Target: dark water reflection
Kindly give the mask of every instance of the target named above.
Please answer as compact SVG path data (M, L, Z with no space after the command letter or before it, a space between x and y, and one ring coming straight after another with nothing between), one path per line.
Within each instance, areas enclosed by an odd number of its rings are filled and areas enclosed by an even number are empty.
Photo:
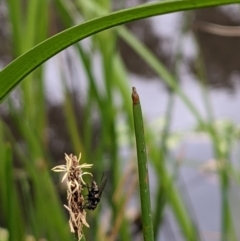
M174 69L175 62L178 51L175 47L176 42L181 41L178 36L179 32L183 32L182 37L189 35L193 35L196 46L197 46L196 40L199 44L199 52L190 58L186 59L184 52L180 53L183 59L179 60L184 62L191 73L196 75L198 71L196 62L200 54L203 58L206 79L208 84L216 88L219 87L225 87L234 90L236 77L238 82L240 81L240 35L231 37L229 36L221 36L207 32L202 28L198 27L198 23L212 23L227 26L239 26L240 22L240 18L236 15L240 12L236 5L232 5L232 6L204 9L182 13L178 21L182 23L168 21L167 15L134 22L127 25L132 32L158 57L160 61L166 65L171 71ZM121 52L127 66L128 70L135 74L147 77L156 77L154 72L148 67L142 59L137 56L135 52L128 47L124 42L120 40L119 45ZM174 24L176 29L171 36L167 36L156 30L157 28L153 26L153 21L161 28L172 28ZM179 15L179 13L175 13L171 16L175 15ZM160 20L157 23L156 18ZM239 28L237 31L240 32ZM167 50L166 45L168 45Z

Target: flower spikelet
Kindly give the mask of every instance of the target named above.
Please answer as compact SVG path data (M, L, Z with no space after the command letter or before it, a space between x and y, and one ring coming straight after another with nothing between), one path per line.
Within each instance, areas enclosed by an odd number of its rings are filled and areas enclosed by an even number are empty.
M70 217L69 222L70 230L76 234L79 240L83 237L82 230L83 225L89 228L89 226L86 220L86 212L84 208L84 197L81 192L85 183L83 179L83 175L88 174L92 176L91 172L83 172L82 168L91 168L93 164L87 164L85 163L80 165L79 163L81 158L81 152L78 158L71 154L69 155L65 154L66 165L60 165L52 168L53 171L58 172L65 172L65 173L62 179L62 183L67 178L67 197L68 205L63 205L69 212Z

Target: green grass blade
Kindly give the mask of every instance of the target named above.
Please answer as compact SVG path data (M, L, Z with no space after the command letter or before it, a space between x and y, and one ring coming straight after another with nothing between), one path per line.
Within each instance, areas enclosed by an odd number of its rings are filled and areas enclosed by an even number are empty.
M176 0L172 1L166 1L141 5L139 6L114 12L106 16L94 19L66 30L43 42L27 52L9 64L5 69L0 72L0 101L26 76L32 71L44 62L62 50L75 43L89 36L112 27L132 21L162 14L173 12L213 6L234 3L240 2L240 0L225 0L221 1L213 0L191 1L183 1Z
M65 86L65 94L64 105L63 107L65 115L66 121L67 126L69 135L73 146L74 152L75 153L81 153L79 152L85 153L85 148L80 137L77 123L76 114L74 113L75 109L74 111L73 101L71 99L71 95Z
M150 193L149 189L148 168L146 151L143 122L141 107L139 97L137 93L135 88L133 87L132 97L133 103L133 112L134 122L136 141L137 150L138 164L139 179L140 191L141 204L142 216L143 230L144 240L147 241L152 241L154 240L153 229L152 217L151 212Z
M15 58L17 55L18 57L21 52L21 30L22 26L21 25L22 19L22 15L20 10L21 8L21 2L19 1L12 0L8 0L7 3L9 14L9 18L11 22L12 32L11 30L13 44L14 48L14 54Z
M4 154L5 160L3 160L5 163L5 182L8 186L6 196L8 201L7 208L7 226L9 233L9 241L19 240L23 240L24 232L23 226L22 211L20 207L19 199L14 181L15 181L14 171L13 166L12 151L10 145L5 145L5 156Z

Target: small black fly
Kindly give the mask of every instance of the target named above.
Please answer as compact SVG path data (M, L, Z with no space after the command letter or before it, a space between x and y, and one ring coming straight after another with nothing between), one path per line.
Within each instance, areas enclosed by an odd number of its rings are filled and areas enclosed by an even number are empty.
M103 174L100 186L97 185L96 181L93 180L91 186L86 185L86 186L88 190L87 199L86 199L87 201L84 206L84 208L90 210L94 210L97 206L100 201L101 197L101 195L106 185L107 179Z

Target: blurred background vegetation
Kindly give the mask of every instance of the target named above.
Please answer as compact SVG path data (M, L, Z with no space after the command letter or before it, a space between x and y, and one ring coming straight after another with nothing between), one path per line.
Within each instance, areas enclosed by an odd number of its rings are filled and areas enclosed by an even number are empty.
M57 164L64 164L64 153L82 154L82 162L93 163L93 176L99 183L103 172L107 175L108 181L98 208L86 216L91 228L85 228L86 240L142 240L142 230L137 178L135 142L133 134L133 126L131 100L131 85L136 86L142 102L145 119L146 144L150 167L150 181L155 240L240 240L238 204L240 196L239 185L239 130L240 116L238 110L240 102L239 93L240 67L239 54L240 50L239 5L226 6L172 14L134 22L99 33L65 50L37 69L24 80L1 105L0 138L0 156L1 160L0 177L0 241L11 240L74 240L68 225L68 214L63 205L66 201L66 185L60 184L61 176L51 173L50 169ZM110 12L147 2L143 0L121 1L99 0L40 0L30 1L1 0L0 5L0 69L5 66L14 59L45 39L71 26Z

